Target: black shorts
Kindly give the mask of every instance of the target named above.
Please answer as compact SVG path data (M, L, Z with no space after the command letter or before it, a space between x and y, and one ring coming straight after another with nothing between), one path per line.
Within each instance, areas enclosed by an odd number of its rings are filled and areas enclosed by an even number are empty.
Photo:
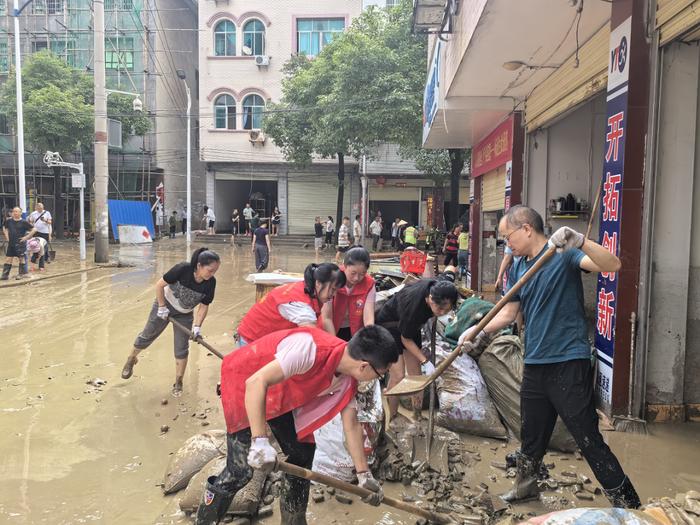
M208 227L211 228L213 228L215 223L215 221L209 221L208 223Z
M352 246L346 246L342 247L338 246L337 249L338 252L343 253L347 252Z
M20 242L14 243L10 241L7 245L6 252L6 257L17 257L19 258L24 257L26 249L26 242Z

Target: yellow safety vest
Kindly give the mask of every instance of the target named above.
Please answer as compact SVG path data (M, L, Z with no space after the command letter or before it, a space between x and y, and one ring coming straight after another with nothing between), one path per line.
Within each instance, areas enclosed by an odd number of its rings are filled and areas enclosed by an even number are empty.
M414 227L410 226L405 229L404 236L404 241L407 243L416 244L416 230Z

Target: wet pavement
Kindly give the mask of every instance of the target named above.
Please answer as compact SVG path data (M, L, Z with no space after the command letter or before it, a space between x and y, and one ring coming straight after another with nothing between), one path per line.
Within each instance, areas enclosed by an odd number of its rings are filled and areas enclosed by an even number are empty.
M165 271L188 256L183 240L163 240L150 247L113 247L113 259L135 265L129 268L106 268L0 290L0 328L3 362L0 372L0 523L22 524L125 523L190 523L177 506L178 495L163 497L160 486L169 457L191 434L224 426L216 390L220 360L193 343L181 399L169 396L175 370L170 329L142 354L131 379L123 382L119 374L134 339L145 321L154 297L153 285ZM605 433L644 501L649 497L669 495L700 487L700 424L651 426L651 436ZM217 293L202 330L208 342L225 353L232 350L231 330L255 299L254 286L243 280L254 268L249 248L218 244L211 247L220 253L223 263L217 275ZM367 507L356 501L351 507L334 502L310 504L309 523L358 523L413 524L415 519L390 509ZM511 485L503 471L490 465L517 446L465 435L465 448L478 450L482 459L467 471L466 482L473 486L485 481L493 494ZM313 259L313 249L274 249L270 267L299 272ZM48 274L80 268L76 245L65 244L58 247L58 261L48 266ZM578 505L582 503L565 491L545 494L544 503L529 504L524 510L539 512L559 506L562 496ZM560 470L571 470L592 477L587 465L570 455L563 461L560 456L549 458ZM405 488L394 483L386 491L400 497ZM279 523L278 511L260 523ZM606 504L601 496L585 506ZM206 411L207 419L192 416Z

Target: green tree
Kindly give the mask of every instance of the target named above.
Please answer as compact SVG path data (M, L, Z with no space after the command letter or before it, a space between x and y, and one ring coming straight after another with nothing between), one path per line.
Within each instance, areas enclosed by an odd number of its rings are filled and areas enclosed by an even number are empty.
M132 96L115 93L108 96L108 117L122 122L122 141L124 144L130 135L143 136L151 129L151 119L143 113L134 111L133 106L133 98Z

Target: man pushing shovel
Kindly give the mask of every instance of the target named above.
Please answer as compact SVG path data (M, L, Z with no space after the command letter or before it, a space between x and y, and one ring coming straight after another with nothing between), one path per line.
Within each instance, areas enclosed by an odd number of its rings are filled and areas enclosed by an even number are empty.
M509 288L552 246L558 252L526 283L472 341L464 345L463 350L473 357L478 357L489 345L491 336L514 321L521 309L525 320L525 362L521 391L521 430L522 448L517 460L517 476L512 490L502 497L512 502L539 496L537 475L558 415L571 433L612 505L616 507L639 508L640 502L637 492L598 430L598 417L595 409L592 370L583 297L581 272L618 272L621 265L620 260L605 248L568 227L562 227L547 240L544 234L542 217L534 210L524 206L515 206L508 211L499 223L499 231L516 256L522 256L509 273ZM469 334L469 329L460 336L460 344Z
M368 381L383 377L391 364L398 360L398 350L391 334L385 328L375 325L362 328L347 342L315 327L304 327L274 332L226 356L222 364L221 385L222 404L227 427L227 465L218 477L209 477L195 523L199 525L215 524L223 519L234 496L251 479L254 469L272 470L277 459L277 451L271 446L267 432L268 424L289 463L309 469L312 465L315 448L312 433L340 413L345 434L346 445L355 465L359 485L373 492L362 501L378 506L383 498L382 486L372 477L364 452L362 428L358 421L355 398L358 381ZM308 480L286 475L284 488L280 497L281 524L286 525L305 525L310 484Z

